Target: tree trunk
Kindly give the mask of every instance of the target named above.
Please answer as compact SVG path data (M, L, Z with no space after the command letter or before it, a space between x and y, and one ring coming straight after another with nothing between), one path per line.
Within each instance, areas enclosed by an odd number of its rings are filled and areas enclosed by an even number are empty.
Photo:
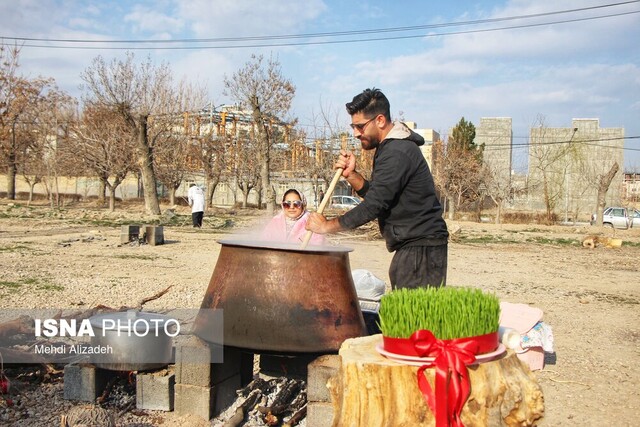
M16 200L16 176L17 172L16 157L15 152L11 151L8 156L7 181L7 198L11 200Z
M59 185L57 177L57 172L54 172L54 186L55 192L56 208L58 208L58 209L62 207L63 201L61 198L59 189Z
M209 178L207 180L207 194L206 203L207 207L212 207L213 205L213 197L216 189L219 182L219 179Z
M555 201L553 197L552 199L549 181L545 173L543 177L544 181L543 185L544 193L544 198L546 210L546 219L547 225L553 225L553 215L555 208Z
M115 210L116 196L116 187L114 186L110 186L109 189L109 210L110 212L114 212Z
M98 194L98 198L99 206L104 207L105 203L106 187L107 189L106 182L108 180L108 176L102 176L99 183Z
M27 206L31 206L30 205L33 199L34 189L34 188L37 183L38 182L34 182L29 184L29 195L28 199Z
M274 207L271 201L272 197L272 193L269 174L269 157L268 152L263 154L263 160L261 166L261 177L262 183L261 188L264 190L262 194L263 194L265 198L266 208L268 215L272 216L274 211Z
M249 191L245 192L244 190L243 193L243 198L242 207L245 208L246 208L248 203Z
M139 119L137 144L138 148L140 168L142 179L145 204L145 209L147 214L157 215L161 214L160 210L156 185L156 179L153 164L153 153L149 143L147 132L148 115L141 115Z
M327 386L330 390L334 413L333 426L365 426L369 427L384 426L435 426L434 417L417 384L417 366L398 363L379 354L375 347L382 343L381 334L345 340L340 349L341 365L336 376L330 378ZM533 426L543 416L544 408L542 391L534 376L526 365L518 359L514 351L509 351L504 356L496 360L469 366L471 392L461 414L461 420L465 426ZM426 369L425 374L433 387L435 369Z
M615 161L608 173L600 178L598 185L597 192L597 224L601 227L603 224L603 212L606 205L606 194L612 181L619 169L619 165Z
M482 213L484 206L484 196L482 195L478 198L476 206L476 218L478 223L482 222Z
M270 200L274 199L272 192L270 180L270 146L271 142L267 129L265 129L264 121L260 112L260 109L256 101L254 105L253 116L258 136L258 140L260 145L259 156L260 154L260 172L261 186L258 196L258 209L262 209L262 198L264 195L266 202L266 209L269 216L272 216L274 211L274 203Z
M495 202L497 207L496 212L495 224L499 224L501 223L502 207L502 203L503 203L501 199Z

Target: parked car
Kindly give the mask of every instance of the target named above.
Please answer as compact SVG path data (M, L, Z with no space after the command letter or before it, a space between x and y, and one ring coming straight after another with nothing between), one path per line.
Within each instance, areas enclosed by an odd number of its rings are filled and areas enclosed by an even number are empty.
M637 221L634 219L632 211L638 212L636 209L627 211L627 208L621 207L606 207L603 212L603 225L615 228L623 229L627 229L635 225L640 225L640 216ZM593 214L591 223L595 224L597 219L596 214Z
M356 206L360 203L360 199L356 197L350 196L342 196L332 196L331 201L331 208L338 209L351 209Z
M631 220L631 227L640 227L640 210L636 209L630 209L629 212Z

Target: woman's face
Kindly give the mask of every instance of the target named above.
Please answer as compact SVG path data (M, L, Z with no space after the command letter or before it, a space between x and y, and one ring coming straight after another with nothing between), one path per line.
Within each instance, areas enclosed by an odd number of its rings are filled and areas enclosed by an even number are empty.
M291 193L286 194L282 203L283 210L286 216L293 219L298 218L301 214L303 209L302 202L298 194L294 192L289 192Z

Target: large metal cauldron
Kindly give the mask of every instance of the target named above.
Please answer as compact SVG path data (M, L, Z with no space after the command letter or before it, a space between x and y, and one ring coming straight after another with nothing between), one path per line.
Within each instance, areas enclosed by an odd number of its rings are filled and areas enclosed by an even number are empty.
M249 349L279 352L336 352L345 339L366 335L366 329L351 274L348 253L351 249L326 246L309 246L304 250L298 245L275 244L271 242L252 243L244 241L222 240L220 253L201 307L203 309L223 309L224 321L224 342L218 344ZM207 333L207 310L202 310L195 323L195 333L207 341L213 341Z

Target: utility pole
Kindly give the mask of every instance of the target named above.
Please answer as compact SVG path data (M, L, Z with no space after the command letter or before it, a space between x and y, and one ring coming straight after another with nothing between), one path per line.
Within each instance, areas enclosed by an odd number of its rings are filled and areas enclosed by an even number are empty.
M566 163L564 174L565 188L565 208L564 223L566 224L568 221L569 200L570 182L570 171L568 174L568 170L573 166L569 163ZM576 133L579 128L573 128L572 134L568 142L569 146L571 144ZM570 153L572 150L566 150L566 153Z

